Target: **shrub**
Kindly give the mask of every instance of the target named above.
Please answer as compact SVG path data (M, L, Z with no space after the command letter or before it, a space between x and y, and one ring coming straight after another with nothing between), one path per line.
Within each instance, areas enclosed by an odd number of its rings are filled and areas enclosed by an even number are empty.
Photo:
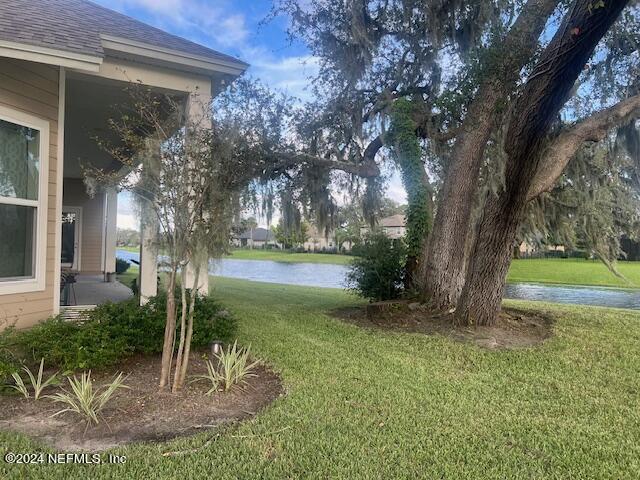
M360 296L373 301L383 301L397 298L403 293L404 270L407 254L406 247L402 239L390 239L386 235L378 233L367 238L363 244L358 247L357 256L352 263L347 275L347 288Z
M116 364L124 357L133 352L133 348L128 347L126 338L111 335L111 331L99 322L90 320L82 323L68 322L56 317L45 321L28 330L22 331L17 334L16 343L28 353L32 354L34 358L44 358L47 364L70 370L108 366Z
M139 306L136 298L122 302L102 304L89 313L86 320L80 323L66 322L59 318L50 319L28 330L19 332L16 337L16 343L35 358L44 358L47 364L59 367L65 370L93 369L116 365L125 358L135 353L152 354L162 352L166 315L166 294L160 294L144 306ZM230 341L235 334L236 322L213 298L198 296L196 300L192 345L195 348L208 346L212 340Z
M117 259L116 257L116 266L115 266L117 275L118 274L123 274L130 268L131 264L131 263L126 260L123 259L118 257Z
M11 344L14 337L14 330L12 326L9 326L0 331L0 385L6 382L12 374L18 371L19 367L18 363L14 357L11 350Z

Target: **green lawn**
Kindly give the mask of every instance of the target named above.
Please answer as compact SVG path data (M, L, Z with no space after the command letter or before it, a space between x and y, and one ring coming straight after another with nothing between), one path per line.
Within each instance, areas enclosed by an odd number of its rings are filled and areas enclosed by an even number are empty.
M640 288L640 262L618 262L618 270L626 279L618 278L605 267L600 261L579 259L521 259L513 261L508 277L508 282L529 282L600 286L615 287Z
M118 449L113 452L128 456L126 465L80 466L8 466L0 461L0 478L76 479L129 478L173 479L177 478L270 479L294 478L329 479L413 478L438 479L637 479L640 471L640 312L513 302L518 308L545 308L559 317L555 337L539 347L520 351L488 351L440 337L364 330L326 316L326 311L358 301L338 290L275 285L216 278L214 293L240 320L239 339L281 374L288 393L251 421L164 444L150 444ZM0 451L36 452L42 447L22 436L0 433ZM196 453L173 457L162 457L163 452L200 448L213 438L209 444Z
M266 260L282 262L298 263L302 263L306 262L311 263L336 264L345 265L350 263L354 257L346 255L315 253L292 253L284 251L255 249L254 250L246 249L236 249L231 252L230 258L238 260Z
M118 246L117 245L116 250L124 250L126 251L138 253L140 251L140 247L138 246L134 247L124 246Z

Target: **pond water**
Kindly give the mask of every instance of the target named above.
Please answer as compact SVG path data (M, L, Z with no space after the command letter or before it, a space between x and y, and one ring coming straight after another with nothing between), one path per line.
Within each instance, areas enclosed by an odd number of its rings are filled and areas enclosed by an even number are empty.
M227 258L210 262L209 272L213 275L264 282L329 288L344 288L347 267L342 265L303 263L291 263L256 260L236 260ZM504 298L537 301L634 309L640 309L640 290L617 289L601 287L585 287L522 283L515 283L506 285ZM139 253L117 250L117 256L130 261L139 259Z

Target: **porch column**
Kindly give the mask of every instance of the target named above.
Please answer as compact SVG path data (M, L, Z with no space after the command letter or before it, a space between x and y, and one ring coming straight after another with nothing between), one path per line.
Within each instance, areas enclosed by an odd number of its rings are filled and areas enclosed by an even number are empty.
M114 274L116 270L116 260L117 226L117 192L115 188L110 188L106 191L105 198L105 226L104 241L105 245L104 250L105 253L104 266L105 281L115 281Z
M157 248L158 221L152 208L147 206L143 206L141 229L139 284L140 304L143 305L147 303L150 298L157 295L157 257L158 253Z
M209 110L211 102L211 95L207 92L199 91L189 95L187 102L187 121L191 126L203 128L211 128L211 119L209 114ZM209 291L208 258L204 258L201 265L197 291L203 295L208 295ZM187 265L186 276L186 280L188 288L192 287L195 277L195 267L191 262Z

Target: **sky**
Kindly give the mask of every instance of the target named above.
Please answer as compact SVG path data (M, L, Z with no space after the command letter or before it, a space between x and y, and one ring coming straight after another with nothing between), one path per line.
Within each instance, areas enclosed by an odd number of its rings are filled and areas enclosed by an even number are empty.
M130 16L171 33L236 57L250 64L248 74L261 80L270 86L302 99L309 99L311 94L307 87L310 83L310 79L317 71L317 61L301 42L291 42L286 35L286 19L278 18L264 22L271 9L271 0L92 0L97 3ZM139 228L128 194L121 194L119 198L118 223L119 228ZM405 192L397 177L393 177L387 194L401 203L405 201Z

